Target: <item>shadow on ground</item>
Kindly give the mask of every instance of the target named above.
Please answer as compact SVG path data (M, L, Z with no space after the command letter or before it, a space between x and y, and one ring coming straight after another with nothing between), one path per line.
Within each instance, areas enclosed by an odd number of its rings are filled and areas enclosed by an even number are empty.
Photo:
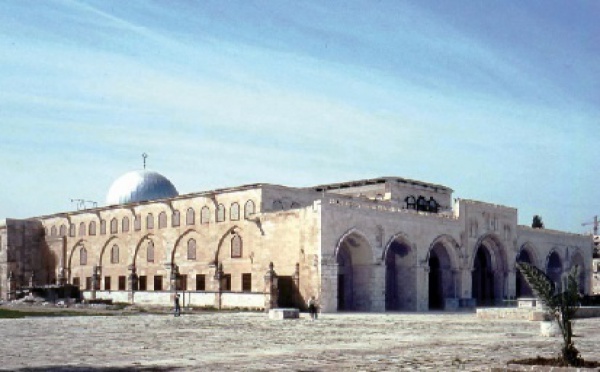
M181 370L177 367L151 366L140 366L118 367L105 367L83 366L43 366L39 367L30 367L18 369L11 369L11 371L22 372L40 372L44 371L57 372L82 372L86 371L97 372L167 372Z

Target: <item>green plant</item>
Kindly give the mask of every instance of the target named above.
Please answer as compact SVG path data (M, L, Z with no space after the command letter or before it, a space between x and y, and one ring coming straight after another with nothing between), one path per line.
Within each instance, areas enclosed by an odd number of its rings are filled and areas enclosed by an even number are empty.
M542 221L542 217L538 215L534 215L533 217L532 224L532 228L537 228L542 229L544 228L544 224Z
M583 361L574 345L573 340L572 320L580 306L580 298L577 279L578 270L577 266L572 268L567 277L566 284L562 290L557 291L556 285L543 271L532 265L523 262L516 264L528 283L545 306L548 315L558 323L563 338L562 357L562 361L569 366L581 366Z

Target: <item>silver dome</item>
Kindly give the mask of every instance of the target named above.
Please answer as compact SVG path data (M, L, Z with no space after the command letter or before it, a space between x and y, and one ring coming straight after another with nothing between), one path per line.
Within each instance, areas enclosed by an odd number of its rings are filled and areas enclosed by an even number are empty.
M106 205L124 204L150 200L168 198L178 196L178 192L172 183L165 177L157 172L145 170L127 172L112 183L106 199Z

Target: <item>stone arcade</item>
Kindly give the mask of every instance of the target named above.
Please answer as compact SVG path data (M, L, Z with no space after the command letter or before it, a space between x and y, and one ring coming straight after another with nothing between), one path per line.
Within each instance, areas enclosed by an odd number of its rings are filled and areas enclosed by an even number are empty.
M107 206L25 219L0 220L0 294L2 299L12 299L23 287L71 283L81 288L84 297L145 304L170 304L174 291L181 292L184 306L234 308L305 307L307 299L315 295L323 312L348 311L422 311L430 309L454 310L461 307L503 305L519 296L530 296L531 292L515 269L516 260L527 261L546 271L557 283L573 265L581 266L581 292L591 292L592 237L517 225L517 209L473 200L452 199L452 190L444 186L394 177L387 177L302 188L257 184L179 195L170 180L155 172L143 170L129 173L115 181L107 198Z

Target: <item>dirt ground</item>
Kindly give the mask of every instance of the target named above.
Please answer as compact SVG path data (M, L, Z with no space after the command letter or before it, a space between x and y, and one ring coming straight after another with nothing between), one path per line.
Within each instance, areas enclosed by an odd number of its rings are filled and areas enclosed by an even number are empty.
M392 313L378 314L350 313L321 315L317 321L311 321L305 313L297 320L271 320L264 313L240 313L207 312L181 315L178 319L168 314L147 314L102 316L40 317L17 319L0 319L0 370L33 371L55 370L60 371L170 371L191 370L214 371L373 371L418 370L451 371L458 370L474 371L489 370L491 366L504 365L508 360L537 356L554 356L560 349L561 338L540 337L539 323L519 320L480 320L472 313ZM600 343L600 318L576 320L575 327L575 342L585 359L598 359L597 347Z

